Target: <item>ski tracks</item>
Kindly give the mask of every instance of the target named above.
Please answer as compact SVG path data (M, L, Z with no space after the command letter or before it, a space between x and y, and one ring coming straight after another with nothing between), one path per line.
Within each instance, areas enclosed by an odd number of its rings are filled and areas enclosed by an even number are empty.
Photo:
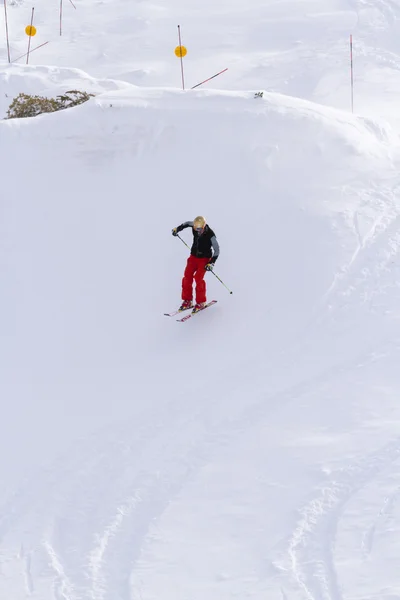
M130 577L150 528L185 484L207 461L216 441L220 444L218 424L222 415L226 415L226 407L220 411L215 407L215 399L210 397L215 413L214 419L210 413L210 405L188 405L186 396L147 415L143 423L136 421L83 441L75 447L73 454L55 461L53 466L16 495L23 500L16 514L9 514L7 543L19 544L23 543L29 556L29 570L25 569L25 580L29 574L31 592L51 586L53 600L131 600Z
M53 595L55 600L73 600L76 596L74 591L74 587L64 570L64 567L58 555L48 539L43 540L43 546L47 553L49 560L49 565L52 569L55 575L53 579Z
M376 534L380 528L384 528L386 524L393 519L393 512L400 495L400 484L395 490L395 491L385 497L379 510L372 522L363 535L362 548L363 557L365 558L369 557L372 553Z
M399 228L400 216L397 199L398 186L390 187L382 185L380 189L373 189L368 192L359 193L360 208L341 214L340 220L347 223L343 231L343 222L338 227L341 237L347 240L346 245L352 244L353 248L347 261L335 273L331 284L315 307L316 315L314 320L318 323L322 323L335 311L349 308L353 302L357 309L361 305L373 310L379 306L380 298L387 302L389 288L397 298L400 294L397 273L400 251L400 239ZM343 193L346 198L358 193L356 192L346 188Z
M130 578L149 531L183 487L220 448L275 410L279 409L342 370L341 366L321 374L320 380L306 381L270 396L263 394L253 403L244 402L234 415L221 406L212 418L208 405L185 412L183 403L167 406L163 415L155 416L152 425L140 427L136 421L137 437L132 434L133 423L129 423L98 440L84 440L76 449L76 456L57 462L50 479L42 479L36 500L24 494L25 504L31 503L27 514L19 515L22 522L19 532L31 526L33 515L38 516L38 505L42 507L37 535L29 542L25 574L31 580L26 593L33 594L36 578L43 576L35 565L41 552L46 554L54 600L132 600ZM303 597L309 600L343 600L334 562L334 546L338 522L349 500L400 457L400 437L378 451L330 475L328 480L299 512L300 516L287 544L289 570ZM365 548L371 547L375 529L373 525L365 535ZM395 498L385 503L386 511ZM169 412L169 422L164 422Z
M148 412L141 418L132 419L122 426L113 426L78 444L70 455L57 461L22 491L2 511L2 535L12 534L16 543L26 545L24 562L27 595L32 594L46 578L51 585L53 600L132 600L130 579L150 529L189 480L226 444L276 411L353 366L347 361L342 365L331 367L320 374L276 393L266 394L261 386L258 395L249 401L243 389L237 391L234 403L230 395L220 399L210 398L201 405L188 404L186 396ZM292 577L303 596L309 600L343 600L335 566L333 553L338 522L348 501L400 457L400 439L393 443L345 468L334 473L299 512L300 517L287 545L287 556ZM374 532L372 528L366 535L366 547L371 546ZM353 364L361 363L358 356ZM45 561L46 569L40 566Z
M343 600L344 596L340 586L334 560L335 539L338 524L348 502L352 498L383 472L392 468L400 457L400 438L397 438L379 450L330 475L330 481L320 488L317 493L300 511L300 516L297 525L290 538L287 551L293 578L308 600ZM373 524L365 534L364 550L370 548L376 524ZM400 490L399 488L394 495L385 499L384 506L378 517L382 516L394 500Z

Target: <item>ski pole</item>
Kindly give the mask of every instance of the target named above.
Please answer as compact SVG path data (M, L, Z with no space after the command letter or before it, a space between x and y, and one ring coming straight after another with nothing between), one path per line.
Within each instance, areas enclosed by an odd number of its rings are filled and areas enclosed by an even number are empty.
M176 234L177 237L184 243L186 247L190 250L190 248L186 242L178 235L180 234Z
M229 292L230 294L234 294L233 293L220 278L211 268L211 272L222 284Z

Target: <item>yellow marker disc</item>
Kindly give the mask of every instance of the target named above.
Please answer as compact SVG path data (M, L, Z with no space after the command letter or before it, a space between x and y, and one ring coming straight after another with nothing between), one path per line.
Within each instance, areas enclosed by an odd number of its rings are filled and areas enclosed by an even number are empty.
M180 58L182 58L186 56L187 52L187 48L184 46L177 46L175 49L175 55Z
M36 35L37 31L35 27L30 25L28 25L25 29L25 33L30 37L32 37Z

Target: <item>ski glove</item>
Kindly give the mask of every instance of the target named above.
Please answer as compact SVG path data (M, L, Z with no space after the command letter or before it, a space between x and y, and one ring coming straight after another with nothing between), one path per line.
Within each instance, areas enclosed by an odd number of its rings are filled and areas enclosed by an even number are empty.
M178 230L177 228L173 228L172 230L172 234L173 236L177 236L178 234Z
M208 271L212 271L214 266L214 263L208 263L207 265L206 263L205 270Z

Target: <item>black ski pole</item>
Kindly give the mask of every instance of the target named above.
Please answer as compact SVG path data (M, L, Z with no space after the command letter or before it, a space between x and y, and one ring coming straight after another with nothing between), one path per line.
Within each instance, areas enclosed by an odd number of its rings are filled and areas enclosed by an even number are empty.
M234 294L233 293L220 278L211 268L211 271L213 274L221 283L229 292L230 294Z
M215 272L211 269L212 274L220 281L223 286L227 289L230 294L234 294L233 293L220 278ZM177 237L184 243L186 247L190 250L190 248L186 242L177 234Z
M184 243L186 247L190 250L190 248L186 242L178 235L180 234L176 234L177 237Z

